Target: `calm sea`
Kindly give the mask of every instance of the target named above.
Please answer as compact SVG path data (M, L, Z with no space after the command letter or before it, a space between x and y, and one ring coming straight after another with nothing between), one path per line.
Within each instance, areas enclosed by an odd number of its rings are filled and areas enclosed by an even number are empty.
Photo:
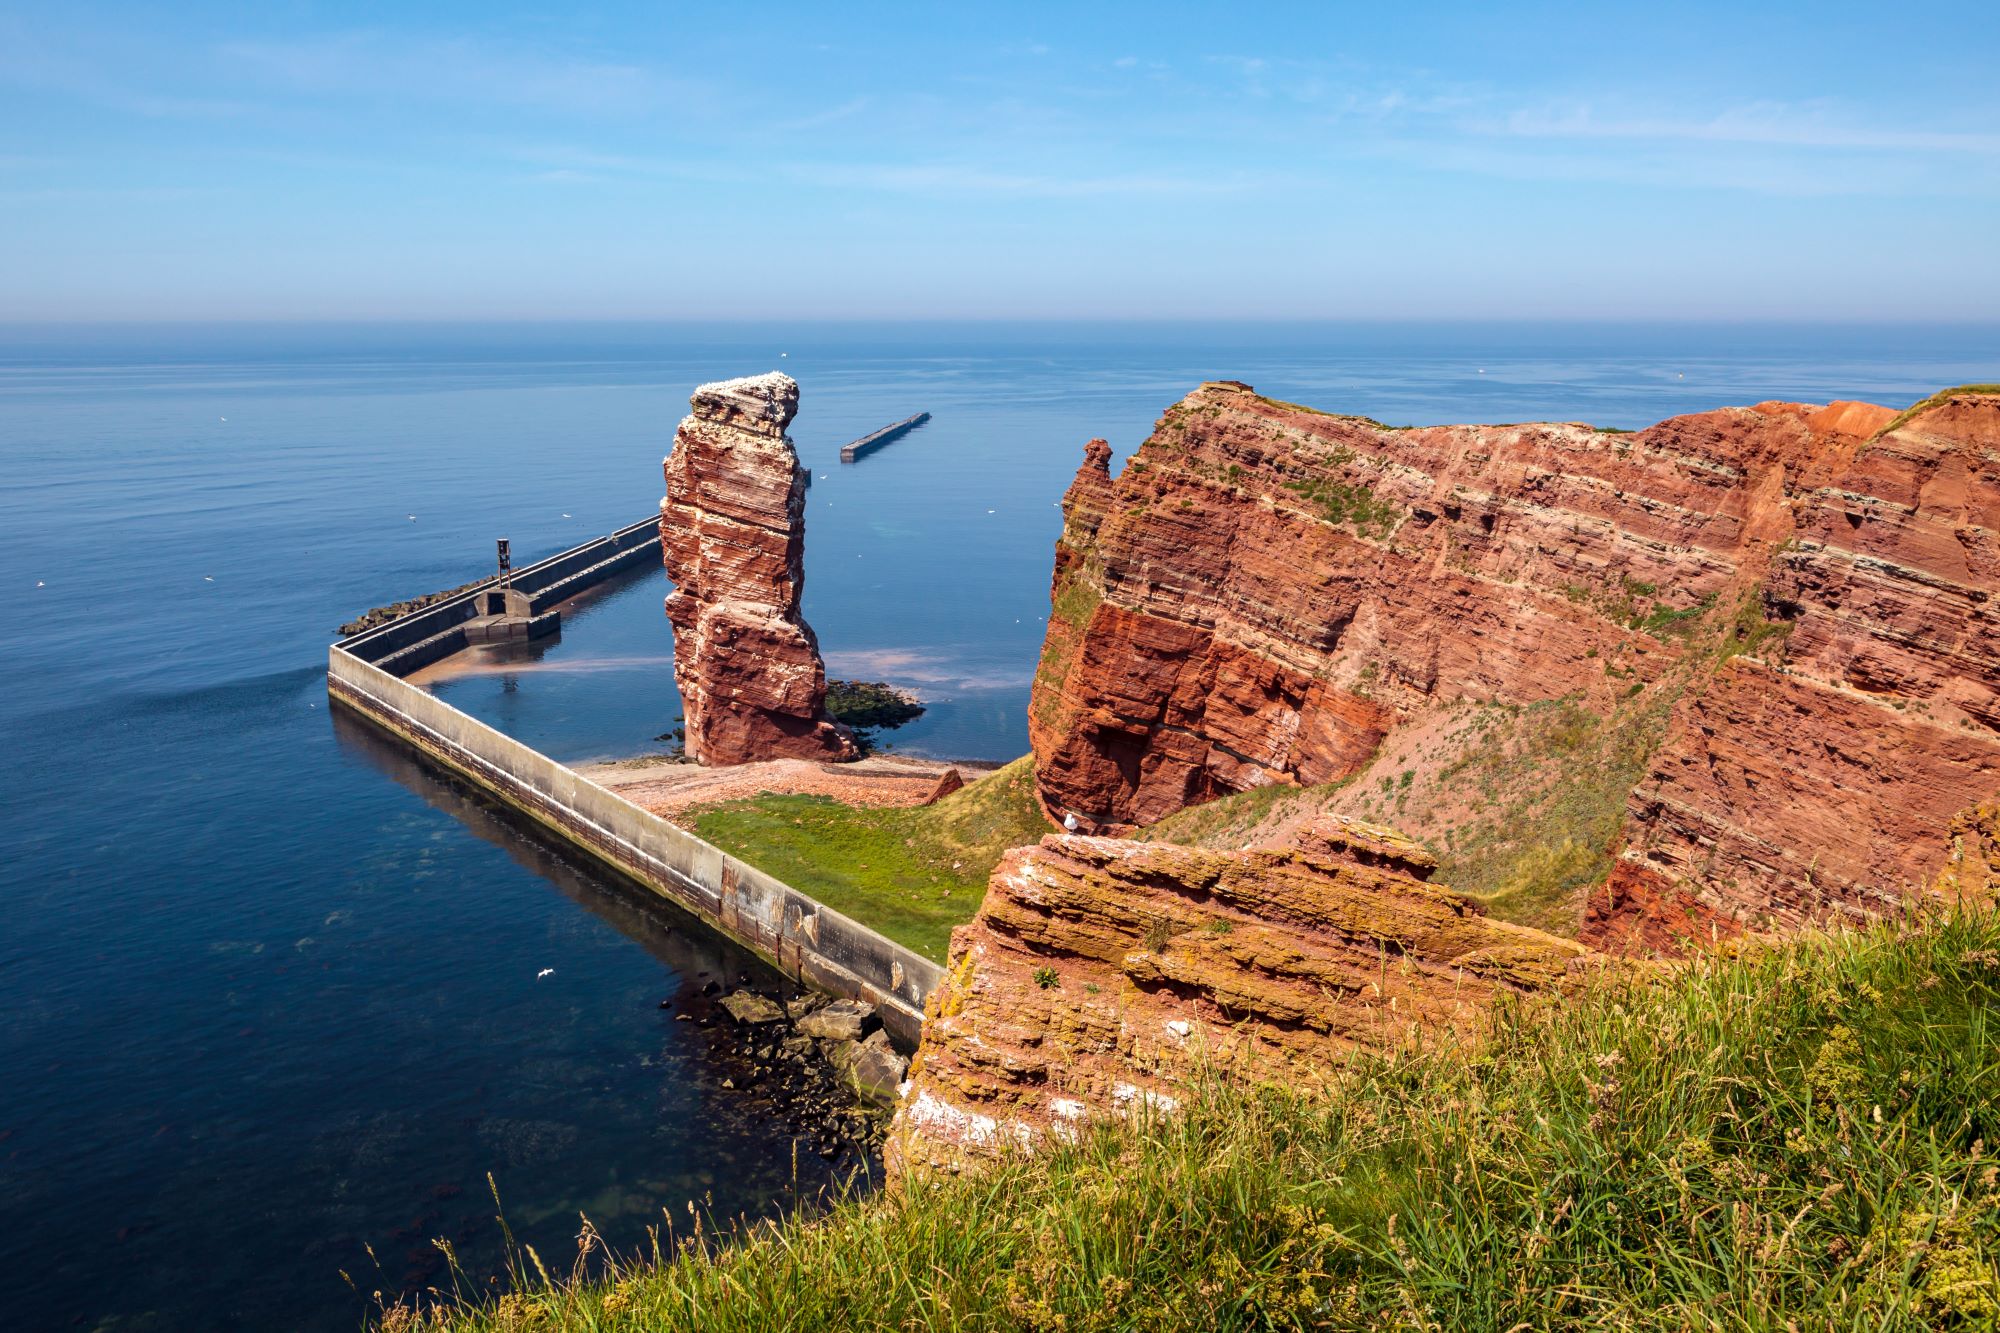
M15 1329L351 1329L370 1295L441 1279L432 1237L450 1237L481 1275L498 1254L490 1171L514 1228L547 1254L566 1255L583 1212L620 1248L693 1202L727 1216L771 1210L827 1184L825 1169L794 1166L791 1134L752 1099L723 1090L703 1033L658 1004L755 963L609 885L328 709L322 674L333 627L364 608L481 576L499 535L530 559L642 518L658 504L661 459L694 383L780 367L804 388L794 438L811 469L807 610L835 673L914 685L932 710L893 739L905 751L1002 760L1026 749L1022 710L1040 639L1059 496L1093 434L1129 452L1165 407L1204 378L1241 378L1276 396L1401 423L1575 419L1625 427L1723 403L1858 396L1899 406L1948 383L2000 379L2000 328L1840 327L825 325L0 328L0 732L8 771L0 832L0 1323ZM569 615L562 639L506 667L440 683L451 702L566 760L649 752L677 715L661 574L649 570L603 590ZM920 409L933 423L857 465L838 464L840 444Z

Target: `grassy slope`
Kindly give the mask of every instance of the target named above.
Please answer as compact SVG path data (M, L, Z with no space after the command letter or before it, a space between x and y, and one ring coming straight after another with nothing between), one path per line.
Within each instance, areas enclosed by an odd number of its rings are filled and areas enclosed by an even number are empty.
M899 1196L839 1203L822 1217L757 1228L705 1254L675 1250L587 1282L527 1279L503 1303L442 1309L426 1325L448 1330L1161 1329L1279 1328L1880 1330L1990 1328L2000 1319L2000 1198L1992 1147L2000 1141L2000 922L1986 911L1788 944L1666 971L1603 974L1565 1002L1498 1015L1483 1058L1417 1052L1351 1067L1315 1102L1283 1090L1203 1092L1177 1119L1101 1134L1041 1161L1015 1161L979 1178L917 1179Z
M1493 917L1569 937L1577 932L1586 891L1604 881L1612 866L1632 789L1643 780L1675 704L1691 690L1704 689L1716 668L1736 655L1781 655L1789 626L1767 622L1754 591L1732 603L1663 611L1645 585L1629 585L1620 602L1603 608L1615 618L1660 637L1685 640L1685 655L1650 684L1642 683L1629 660L1606 659L1601 667L1618 692L1596 710L1576 695L1521 705L1460 701L1424 715L1392 735L1367 768L1346 782L1306 788L1266 787L1177 812L1138 834L1140 838L1234 848L1267 837L1291 818L1322 809L1394 827L1421 839L1440 858L1436 880L1479 900Z
M839 911L942 963L951 929L974 915L994 864L1005 849L1035 841L1053 829L1042 816L1034 798L1032 760L1024 756L932 806L909 809L875 809L847 806L825 797L775 795L718 805L698 814L694 826L699 835Z
M1628 798L1660 736L1671 694L1661 689L1649 697L1634 697L1601 718L1568 698L1523 706L1462 705L1424 755L1384 758L1350 782L1306 788L1268 786L1179 811L1136 835L1143 839L1222 847L1240 846L1290 817L1323 808L1395 827L1423 839L1440 859L1437 880L1480 900L1494 917L1567 936L1575 934L1580 895L1607 875Z
M1925 411L1955 396L1963 394L1985 394L2000 395L2000 383L1972 383L1943 390L1917 402L1899 414L1877 432L1875 438L1879 438L1898 429Z

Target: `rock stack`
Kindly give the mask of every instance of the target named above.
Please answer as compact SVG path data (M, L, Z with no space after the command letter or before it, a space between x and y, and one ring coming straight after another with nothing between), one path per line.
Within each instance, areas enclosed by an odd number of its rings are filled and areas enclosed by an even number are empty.
M676 590L665 602L675 639L675 675L683 701L686 754L698 763L721 766L783 757L846 761L860 756L851 733L825 712L825 670L814 635L802 616L805 479L786 429L797 411L799 387L789 376L773 373L700 386L664 465L667 491L661 510L662 557Z

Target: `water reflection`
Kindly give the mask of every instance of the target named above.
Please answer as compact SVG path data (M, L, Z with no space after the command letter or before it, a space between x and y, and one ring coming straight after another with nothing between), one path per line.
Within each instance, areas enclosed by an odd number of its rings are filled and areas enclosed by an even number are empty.
M574 902L639 945L669 969L679 988L661 994L686 999L710 978L774 988L788 985L783 975L748 950L708 928L699 919L647 889L594 864L584 867L581 854L558 845L529 819L431 763L372 724L339 707L330 714L334 735L342 749L463 824L469 832L504 851L517 865L541 877Z

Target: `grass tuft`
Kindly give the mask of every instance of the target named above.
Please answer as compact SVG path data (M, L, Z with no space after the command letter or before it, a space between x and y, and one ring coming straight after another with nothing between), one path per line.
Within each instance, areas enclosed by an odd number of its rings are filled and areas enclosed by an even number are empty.
M1194 1089L1182 1114L1100 1131L1041 1159L1015 1158L975 1177L914 1177L890 1194L698 1240L667 1236L645 1257L549 1281L519 1262L515 1290L499 1299L472 1295L377 1321L398 1332L837 1329L1034 1330L1434 1329L1975 1330L2000 1319L2000 1196L1993 1148L2000 1143L2000 918L1964 911L1681 964L1603 973L1566 998L1495 1013L1482 1055L1417 1051L1356 1062L1311 1096L1291 1087Z
M1953 397L1964 394L2000 395L2000 383L1972 383L1958 386L1940 391L1916 403L1896 416L1871 438L1878 439L1899 429L1929 409Z

